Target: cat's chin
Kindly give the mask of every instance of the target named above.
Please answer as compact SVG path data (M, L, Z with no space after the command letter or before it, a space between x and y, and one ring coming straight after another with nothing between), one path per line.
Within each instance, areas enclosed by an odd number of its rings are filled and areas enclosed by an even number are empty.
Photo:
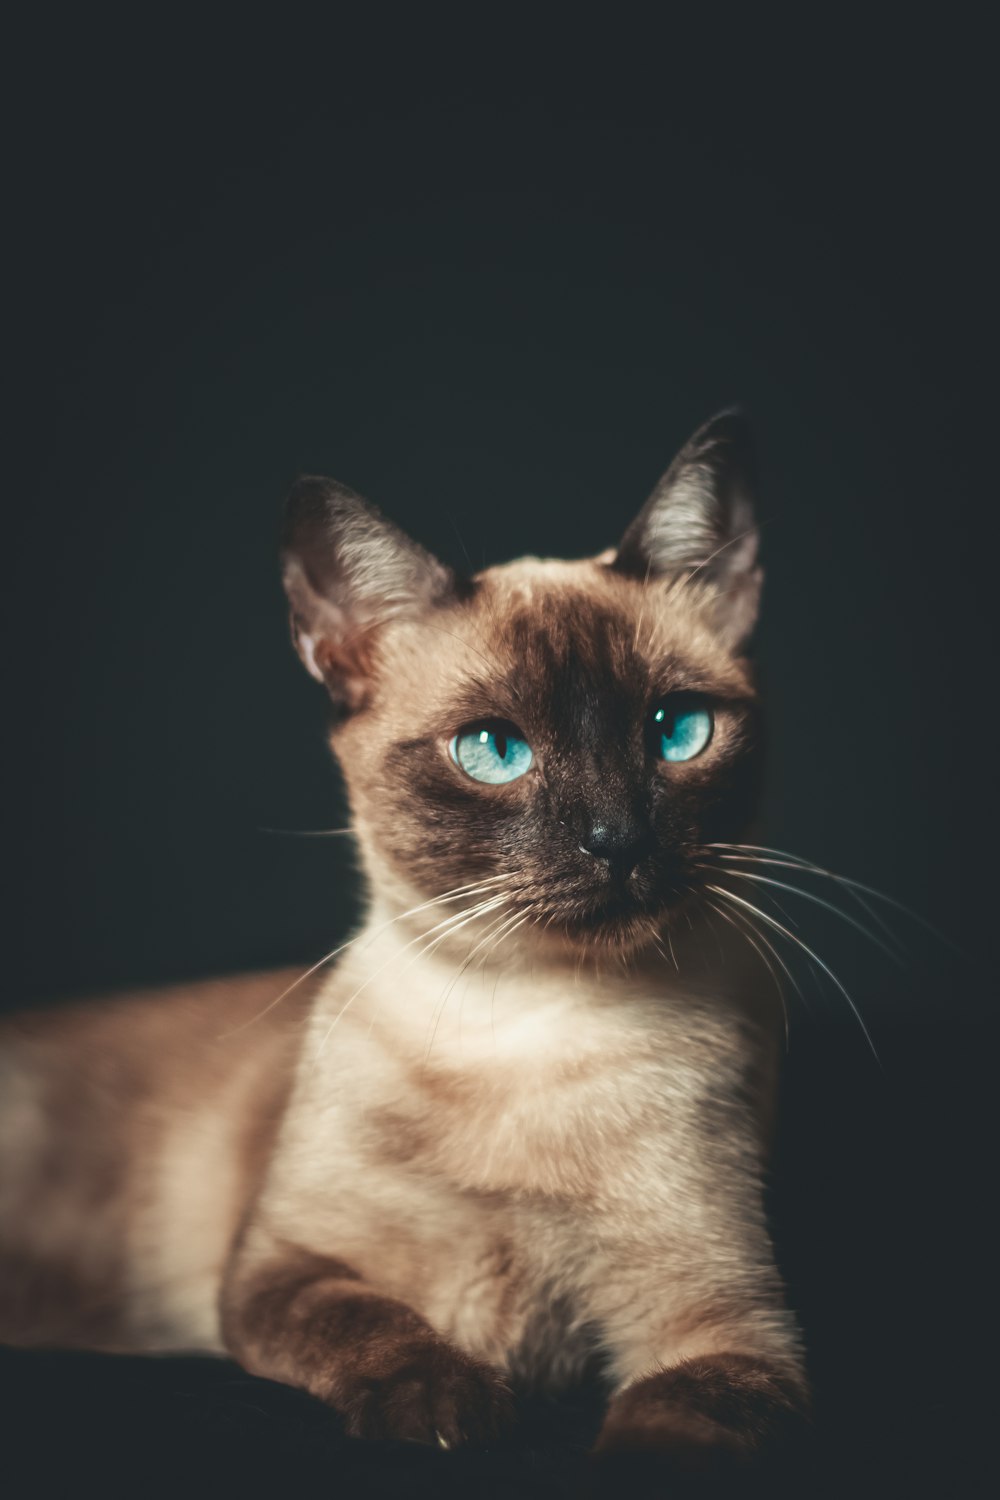
M608 899L564 918L553 925L572 946L592 950L596 949L623 954L630 954L655 943L665 916L665 908L650 909L625 896Z

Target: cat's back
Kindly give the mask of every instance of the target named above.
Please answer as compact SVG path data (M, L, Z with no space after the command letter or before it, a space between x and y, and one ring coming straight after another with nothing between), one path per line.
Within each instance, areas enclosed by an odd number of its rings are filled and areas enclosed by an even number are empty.
M260 1172L286 1099L309 999L308 983L273 1005L301 971L272 971L53 1005L0 1020L0 1338L8 1342L75 1344L112 1348L216 1346L214 1284Z

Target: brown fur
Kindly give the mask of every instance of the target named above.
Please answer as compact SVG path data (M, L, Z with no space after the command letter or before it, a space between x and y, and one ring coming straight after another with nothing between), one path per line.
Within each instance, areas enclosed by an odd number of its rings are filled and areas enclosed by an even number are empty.
M694 610L681 610L664 621L632 583L595 564L548 565L544 575L525 564L495 571L470 598L385 633L369 709L363 717L344 721L333 734L341 762L356 768L349 781L354 812L411 886L446 888L491 872L496 839L517 840L514 869L531 895L566 863L566 893L551 892L569 916L581 893L574 817L597 788L612 794L617 790L607 752L620 733L603 739L604 756L599 763L593 751L610 724L635 722L651 699L681 690L706 691L717 704L716 736L711 759L712 819L738 823L745 818L755 787L754 739L756 732L753 690L746 667L721 650ZM476 786L464 780L437 749L459 723L488 716L531 723L538 748L549 751L549 795L567 822L535 830L523 807L525 788ZM670 817L678 826L704 804L707 766L694 763L675 769ZM578 718L576 738L567 742L565 700L570 694L599 701L601 714L592 725ZM428 825L424 807L431 800L451 818ZM580 777L580 757L595 759L593 773ZM422 733L400 737L400 726L426 726ZM449 819L463 820L466 836L458 839Z
M684 1360L675 1367L641 1379L614 1399L607 1414L594 1450L605 1459L625 1454L655 1456L662 1476L665 1469L678 1478L704 1477L721 1479L792 1455L799 1447L806 1429L808 1406L802 1382L750 1355L729 1353Z
M509 1390L491 1369L441 1340L408 1306L364 1287L357 1273L341 1262L283 1245L272 1263L255 1266L245 1279L237 1274L228 1281L223 1304L223 1328L229 1348L248 1370L300 1385L341 1411L349 1434L369 1438L391 1437L449 1444L494 1438L513 1416Z
M0 1179L0 1319L8 1342L122 1349L140 1348L167 1333L161 1313L145 1316L122 1294L130 1263L156 1262L162 1245L138 1232L146 1208L159 1215L154 1198L158 1162L168 1157L187 1128L201 1137L213 1171L207 1185L215 1222L194 1227L191 1253L222 1266L270 1147L291 1082L294 1053L309 992L307 985L280 1011L257 1015L301 971L288 971L121 996L81 1006L65 1005L3 1022L0 1039L8 1084L0 1098L5 1137L14 1150Z
M8 1258L0 1330L15 1341L228 1352L255 1373L300 1386L340 1410L352 1434L454 1442L492 1437L509 1417L508 1378L559 1391L599 1365L614 1395L601 1441L603 1455L651 1449L682 1469L759 1453L778 1440L802 1405L802 1358L795 1321L784 1306L761 1203L778 1031L769 975L727 928L727 963L709 972L703 863L712 840L738 838L753 808L759 768L759 710L745 647L760 588L741 423L725 414L691 440L615 553L576 563L523 560L461 582L350 492L325 480L302 480L291 498L283 564L297 650L334 701L333 746L343 768L371 903L366 922L333 971L276 1003L289 975L124 998L7 1024L5 1122L0 1253ZM454 737L479 722L504 721L534 752L528 772L501 785L472 779L449 752ZM682 693L711 708L713 734L697 756L669 761L658 748L652 710Z

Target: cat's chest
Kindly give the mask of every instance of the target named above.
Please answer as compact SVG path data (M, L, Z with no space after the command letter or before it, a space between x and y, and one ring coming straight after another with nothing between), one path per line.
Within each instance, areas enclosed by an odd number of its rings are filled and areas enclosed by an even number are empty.
M342 1059L343 1122L372 1166L446 1182L458 1191L598 1204L615 1199L638 1175L663 1178L677 1161L697 1151L699 1135L713 1127L711 1100L733 1095L746 1063L746 1039L726 1009L708 1012L641 990L615 998L526 981L524 987L492 995L489 1017L472 1001L439 1024L430 1045L420 1048L402 1027L358 1028Z
M605 1057L577 1057L563 1064L424 1069L399 1079L399 1086L383 1101L371 1099L357 1120L367 1154L373 1162L391 1164L412 1175L430 1175L461 1192L589 1201L607 1194L626 1161L643 1150L661 1155L675 1131L682 1132L687 1111L671 1094L662 1067L641 1056L613 1063Z
M750 1129L741 1104L720 1130L720 1109L735 1105L745 1064L746 1038L727 1013L642 993L625 995L617 1008L603 995L564 994L550 985L533 991L530 1005L498 990L494 1017L476 1010L474 994L430 1035L416 995L407 1011L397 992L378 994L369 1014L351 1015L318 1065L311 1059L290 1114L273 1178L275 1227L284 1237L345 1260L370 1282L416 1307L442 1332L489 1358L532 1370L564 1348L575 1370L587 1355L586 1292L595 1264L616 1253L615 1245L663 1238L711 1183L720 1138ZM334 995L330 1014L338 1015L345 1000Z
M560 1067L438 1069L399 1083L385 1103L364 1109L355 1119L368 1201L377 1206L378 1226L365 1237L366 1273L412 1303L447 1337L525 1378L560 1385L579 1377L595 1350L587 1307L595 1269L616 1256L616 1246L645 1238L653 1222L658 1240L669 1234L673 1218L684 1216L705 1165L705 1133L699 1120L702 1091L687 1065L679 1077L662 1058L638 1054L577 1056ZM366 1209L355 1199L354 1224Z

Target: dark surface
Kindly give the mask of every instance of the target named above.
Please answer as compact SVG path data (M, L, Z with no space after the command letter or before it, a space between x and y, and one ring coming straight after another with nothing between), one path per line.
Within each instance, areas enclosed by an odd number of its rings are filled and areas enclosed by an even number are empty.
M54 13L10 36L7 286L12 307L4 597L14 640L6 689L5 1002L314 957L332 947L358 906L345 842L262 832L342 826L343 812L322 739L321 699L289 648L274 559L280 496L297 471L328 472L360 489L451 562L594 551L615 540L683 438L714 408L743 399L762 439L767 591L759 642L773 731L765 826L770 840L873 884L929 916L971 955L966 963L904 922L911 967L899 973L831 921L804 925L864 1010L884 1066L878 1069L832 987L795 1021L775 1204L780 1244L817 1373L822 1462L833 1494L975 1493L992 1460L995 979L984 964L995 926L994 552L997 239L992 214L996 115L986 39L938 18L932 29L811 19L809 32L711 12L703 29L668 15L664 33L523 30L498 12L432 33L423 18L307 35L289 19L256 34ZM488 1460L342 1449L324 1412L223 1366L4 1355L4 1457L27 1495L48 1481L234 1472L300 1493L483 1493L576 1493L579 1475L558 1443Z

